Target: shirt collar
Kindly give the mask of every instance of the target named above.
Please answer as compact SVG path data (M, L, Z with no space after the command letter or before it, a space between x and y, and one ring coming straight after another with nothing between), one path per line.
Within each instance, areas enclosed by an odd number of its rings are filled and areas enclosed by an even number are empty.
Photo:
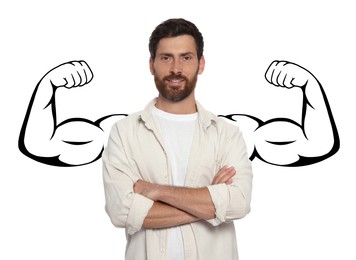
M196 99L196 103L198 112L198 119L201 126L205 129L207 129L212 123L216 123L217 119L217 116L210 112L204 109L198 101ZM155 98L149 102L141 113L140 116L141 120L145 123L148 128L152 129L154 126L153 120L151 112L153 108L157 101L157 98Z

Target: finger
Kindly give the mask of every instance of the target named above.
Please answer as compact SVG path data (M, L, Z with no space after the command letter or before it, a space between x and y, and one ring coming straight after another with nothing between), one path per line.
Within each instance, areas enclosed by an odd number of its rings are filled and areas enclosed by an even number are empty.
M227 174L222 176L222 177L219 182L220 183L230 184L232 183L232 179L233 177L236 173L236 171L232 171Z
M226 171L228 167L227 166L223 166L216 174L213 179L212 184L216 184L221 177L221 176L224 172L225 171Z
M290 81L286 81L288 73L287 75L287 71L288 72L285 66L289 63L285 61L274 61L270 66L267 71L265 75L267 81L272 84L276 86L283 87L287 87L291 86L289 85Z
M76 87L81 85L82 81L82 77L79 71L77 70L76 70L72 72L71 76L73 80L74 84L75 85L72 85Z
M78 61L73 62L73 64L75 67L73 72L73 76L75 80L76 86L82 86L88 83L87 80L87 76L85 71L86 67L87 66L83 66L82 62Z
M236 173L236 170L232 167L223 167L214 178L212 184L217 184L224 183L231 179Z
M278 86L282 86L279 83L280 78L282 77L281 74L282 73L277 67L274 71L272 78L272 80L271 80L273 85Z
M276 85L282 87L286 87L286 84L288 84L291 82L286 81L288 75L286 71L282 69L281 69L278 74L276 80Z
M292 74L286 74L284 82L284 85L286 88L290 88L294 87L293 81L294 79L295 78L290 75Z
M281 72L278 80L278 84L283 87L289 88L293 88L294 86L293 82L295 78L294 78L293 74L294 76L293 70L291 70L291 63L287 62L283 62L283 63L279 69L281 70Z
M65 76L63 77L64 79L67 83L63 85L64 87L69 88L75 87L79 85L81 83L82 79L81 75L78 72L77 65L75 62L71 62L67 64L63 67L64 69L64 74Z
M282 87L284 86L284 82L286 78L287 73L286 70L285 65L288 63L284 61L281 61L276 64L275 69L273 73L272 78L271 80L273 85Z
M75 84L75 80L71 73L68 74L68 75L63 78L65 80L66 84L63 84L64 87L69 88L73 87L77 84Z
M232 178L228 180L225 182L225 184L230 185L233 183L233 179Z
M140 179L136 181L133 186L133 189L135 193L139 193L141 185L140 184L142 183L142 179L141 181Z
M88 65L85 61L79 61L80 65L81 65L81 69L82 75L84 79L82 84L85 85L83 84L88 84L93 78L93 73L89 66Z
M278 62L279 61L273 61L269 66L266 71L265 75L265 79L270 83L272 84L272 79L274 72L275 69Z

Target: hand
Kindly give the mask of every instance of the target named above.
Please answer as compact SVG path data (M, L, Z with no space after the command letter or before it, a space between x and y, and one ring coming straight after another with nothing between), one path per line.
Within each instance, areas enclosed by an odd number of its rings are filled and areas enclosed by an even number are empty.
M232 179L236 172L235 168L233 167L223 166L215 176L211 184L213 185L217 184L221 184L224 183L228 185L232 184Z
M89 83L93 79L93 74L88 64L84 61L74 61L65 63L55 68L50 71L45 75L44 79L52 83L53 86L58 87L62 86L67 88L78 87L82 86Z
M265 74L265 77L268 82L276 86L289 88L298 87L305 87L309 80L315 79L314 77L310 72L296 64L285 61L273 61L268 68Z
M158 185L146 181L140 180L139 180L134 184L133 188L135 193L139 194L154 201L157 201L157 197L156 197L158 190Z

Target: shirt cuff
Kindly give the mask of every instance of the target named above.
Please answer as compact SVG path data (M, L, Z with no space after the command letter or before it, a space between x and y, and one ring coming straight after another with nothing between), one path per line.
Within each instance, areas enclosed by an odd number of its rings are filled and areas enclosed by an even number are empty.
M127 218L126 225L127 231L129 235L132 235L141 229L144 221L149 211L153 205L154 201L147 198L139 194L135 193L133 199Z
M209 220L207 221L214 226L216 226L222 223L226 222L226 214L229 201L229 194L228 189L226 184L216 184L218 185L213 185L207 186L208 189L210 193L211 198L215 208L215 219Z

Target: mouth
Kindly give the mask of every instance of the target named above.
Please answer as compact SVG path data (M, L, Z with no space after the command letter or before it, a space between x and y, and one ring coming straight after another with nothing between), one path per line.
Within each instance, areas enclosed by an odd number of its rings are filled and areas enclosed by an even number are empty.
M167 79L167 81L175 83L183 82L185 80L183 79Z
M178 86L183 85L181 84L185 82L185 79L182 77L177 78L177 77L172 78L172 77L170 78L166 78L165 80L169 86Z

